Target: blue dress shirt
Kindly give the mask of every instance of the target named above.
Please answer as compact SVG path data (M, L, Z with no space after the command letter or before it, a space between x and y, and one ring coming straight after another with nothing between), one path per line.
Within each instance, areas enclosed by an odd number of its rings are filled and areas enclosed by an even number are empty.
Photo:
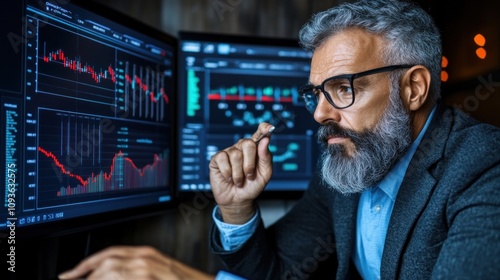
M416 139L402 157L396 163L382 180L376 185L363 192L361 195L358 207L356 239L353 257L354 264L362 277L367 280L374 279L380 279L380 270L382 255L387 229L397 193L402 182L408 166L426 131L435 112L435 107L428 118L423 128ZM213 211L212 215L215 222L221 233L221 242L225 250L231 251L236 249L244 243L251 235L257 226L258 218L260 215L258 211L253 218L244 225L233 225L222 222L217 205ZM233 280L242 279L238 277L230 278L233 275L223 272L225 278L218 278L222 271L217 274L216 280Z
M409 164L425 133L434 114L435 109L433 109L423 128L415 140L408 149L379 183L365 191L361 194L358 206L356 228L356 239L353 257L354 264L362 277L366 280L375 280L380 279L380 270L383 250L388 226L392 211L398 191L403 180Z

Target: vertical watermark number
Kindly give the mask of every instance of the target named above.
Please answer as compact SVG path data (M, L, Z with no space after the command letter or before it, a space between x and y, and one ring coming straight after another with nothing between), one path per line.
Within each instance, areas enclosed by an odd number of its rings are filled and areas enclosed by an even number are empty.
M11 272L15 272L16 256L15 252L16 252L15 242L16 234L16 223L17 219L16 214L16 188L17 184L16 173L16 163L8 163L6 167L7 183L7 207L8 215L7 219L8 237L7 244L8 242L8 248L7 259L8 267L7 269Z

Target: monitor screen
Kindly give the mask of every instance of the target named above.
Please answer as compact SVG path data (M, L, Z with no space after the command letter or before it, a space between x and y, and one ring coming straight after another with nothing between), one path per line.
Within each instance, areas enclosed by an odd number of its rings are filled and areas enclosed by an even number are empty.
M241 138L250 136L261 122L268 122L276 126L269 148L273 155L273 177L262 195L272 197L284 197L288 194L300 194L306 189L311 176L315 169L319 153L315 135L318 125L307 110L298 94L298 89L308 81L312 53L300 49L297 40L190 32L179 32L179 96L178 117L179 123L178 156L178 182L179 194L203 191L210 191L208 163L211 157L218 151L234 144Z
M3 189L3 202L0 208L0 230L10 230L15 223L16 230L92 216L92 220L109 219L105 214L134 209L131 213L139 214L138 208L154 207L159 209L171 204L174 196L173 176L175 132L175 108L177 39L115 12L88 1L26 1L10 0L3 4L2 16L8 22L0 27L3 31L2 58L10 66L2 68L1 102L0 141Z

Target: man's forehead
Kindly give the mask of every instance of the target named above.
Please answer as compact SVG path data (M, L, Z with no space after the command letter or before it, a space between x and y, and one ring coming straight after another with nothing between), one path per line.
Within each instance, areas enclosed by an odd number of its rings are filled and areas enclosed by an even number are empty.
M353 28L344 30L330 36L314 51L311 63L311 76L330 76L348 73L360 72L375 67L382 66L381 52L383 45L381 37L369 33L357 28Z

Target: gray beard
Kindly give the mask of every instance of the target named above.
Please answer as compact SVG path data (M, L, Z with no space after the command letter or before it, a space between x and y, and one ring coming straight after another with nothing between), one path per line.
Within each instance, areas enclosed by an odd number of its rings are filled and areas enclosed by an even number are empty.
M342 128L336 123L328 124L320 127L318 131L318 141L323 146L321 171L322 179L327 186L341 193L346 194L361 192L381 181L393 165L402 155L411 144L411 134L410 117L402 104L399 94L391 91L390 104L382 118L373 131L357 132ZM356 148L353 156L349 156L344 145L340 144L327 144L327 136L335 135L350 138Z

